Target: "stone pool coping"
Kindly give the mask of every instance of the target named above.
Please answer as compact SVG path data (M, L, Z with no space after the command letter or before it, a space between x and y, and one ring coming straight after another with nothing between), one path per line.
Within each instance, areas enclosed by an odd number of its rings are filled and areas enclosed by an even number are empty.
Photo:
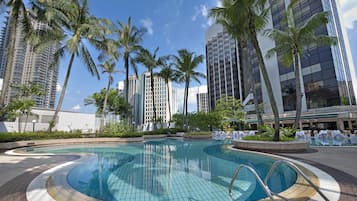
M136 142L140 142L144 141L144 137L126 138L116 138L112 137L114 138L75 138L61 139L41 140L18 141L14 142L0 143L0 150L6 150L18 148L22 147L33 146L55 145L68 144L72 144L93 143L123 143Z

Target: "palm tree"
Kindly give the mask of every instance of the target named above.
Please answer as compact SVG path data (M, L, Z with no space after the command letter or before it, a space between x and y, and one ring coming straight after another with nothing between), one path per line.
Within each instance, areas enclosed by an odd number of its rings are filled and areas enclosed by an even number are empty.
M253 100L257 117L258 126L261 127L264 123L262 117L260 107L257 98L256 92L252 69L249 61L248 50L247 44L249 39L249 36L246 30L249 28L242 28L242 26L247 26L247 23L243 24L239 24L240 22L239 15L233 14L236 12L234 8L231 4L232 4L232 0L222 0L222 7L217 7L210 10L209 16L216 18L216 23L221 24L228 33L239 42L239 44L242 50L242 54L239 54L241 64L247 72L248 78L246 79L250 80L250 91L253 95L254 99ZM230 17L223 17L228 16Z
M104 99L104 103L102 112L102 116L100 124L100 130L102 131L104 124L104 120L106 116L107 112L107 102L109 94L110 89L110 85L112 84L114 80L113 75L114 73L119 72L119 70L115 70L116 63L112 60L108 60L99 66L103 69L102 73L107 73L108 75L108 80L105 97Z
M30 20L27 14L27 12L24 0L1 0L0 5L4 5L9 8L10 8L9 14L10 18L10 32L9 45L7 53L6 69L2 88L2 92L0 98L0 106L3 107L5 103L5 99L10 85L10 81L12 74L12 67L13 63L15 42L16 36L17 26L22 26L22 31L26 34L30 33L32 30L32 28Z
M158 46L152 54L149 50L142 48L139 53L133 61L136 63L140 63L144 65L147 69L147 70L150 74L150 81L152 97L153 115L154 130L156 127L157 118L156 113L156 109L154 91L154 69L162 65L164 57L157 57L157 53L159 49Z
M55 57L54 62L58 62L60 58L64 56L66 52L70 55L70 59L66 73L65 79L57 106L49 127L50 132L55 125L55 122L59 111L61 108L68 83L73 63L76 57L80 57L83 61L88 72L99 79L99 75L97 67L90 52L87 47L89 44L98 50L102 50L106 48L104 40L104 28L101 24L99 19L90 14L89 9L88 0L42 0L38 2L39 7L45 8L46 12L44 15L47 21L52 25L56 25L59 27L54 27L51 31L55 29L57 35L53 36L53 34L42 35L42 37L48 36L42 39L42 43L37 45L37 50L45 47L50 43L60 43L59 47L54 56Z
M211 10L212 15L230 25L236 30L241 29L241 30L237 32L238 37L242 31L247 33L247 37L252 44L256 52L257 58L259 63L259 67L267 90L267 93L274 116L275 130L273 141L279 141L279 127L280 129L279 120L279 113L276 102L273 92L272 87L264 60L262 52L258 41L257 34L260 31L265 27L267 20L268 9L266 7L267 0L221 0L225 8L215 8Z
M188 109L187 103L190 84L191 80L195 80L196 82L200 83L199 77L200 78L206 78L205 74L195 71L199 64L203 62L203 55L198 55L198 56L193 52L191 52L186 49L180 49L182 50L178 50L178 56L174 55L173 57L173 61L174 61L173 65L175 65L177 69L177 80L180 82L184 82L185 84L184 95L184 102L183 115L185 119L184 124L188 125L187 124L187 107Z
M170 96L169 81L171 80L175 81L176 79L177 73L175 69L171 68L171 67L167 62L163 62L161 71L157 74L163 79L164 79L167 89L168 104L169 114L168 128L170 128L171 117L171 113Z
M122 49L122 51L124 62L126 75L125 80L125 95L127 103L128 101L128 97L129 75L129 61L131 64L132 70L133 70L136 76L137 76L137 69L132 57L130 55L134 53L139 53L139 52L142 48L143 47L139 45L142 41L142 37L146 30L141 28L140 29L135 26L134 27L131 23L131 19L129 16L127 24L121 23L123 22L118 21L119 27L116 31L118 35L118 39L117 42L118 46Z
M294 123L294 128L298 128L301 116L302 108L302 99L304 95L303 85L301 73L301 67L300 60L301 56L304 52L305 48L314 45L331 45L336 44L336 38L325 35L316 36L315 33L316 28L323 26L326 26L329 20L328 17L328 12L324 12L318 13L310 17L306 22L299 26L296 26L294 22L293 10L293 6L297 1L295 0L290 3L283 19L283 23L287 26L282 30L274 29L270 29L266 30L266 35L272 39L276 42L276 46L268 51L266 56L269 58L273 56L276 53L281 55L281 61L284 66L289 67L293 64L295 77L296 95L296 117Z

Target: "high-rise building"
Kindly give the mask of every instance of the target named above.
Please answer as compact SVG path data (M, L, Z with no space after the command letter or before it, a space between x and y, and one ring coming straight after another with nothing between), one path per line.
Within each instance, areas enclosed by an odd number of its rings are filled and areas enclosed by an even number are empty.
M157 120L161 119L163 123L164 122L168 122L169 118L168 101L167 89L165 81L161 78L157 76L154 76L154 96L156 111L156 118ZM153 106L152 97L153 99L151 88L150 73L144 72L141 78L142 110L141 109L142 124L147 124L153 122L153 117L154 115L153 110ZM171 92L171 82L169 82L169 89Z
M56 93L56 89L58 77L58 65L52 65L54 58L54 54L57 48L57 45L50 45L39 53L35 52L34 47L24 40L25 36L23 29L23 26L20 22L16 27L16 32L11 34L10 30L10 24L11 18L7 18L1 36L0 49L0 76L4 76L6 71L7 49L10 35L15 33L14 59L13 58L12 71L10 81L10 85L5 100L5 104L6 104L19 93L18 89L11 87L11 85L30 84L30 83L39 85L44 94L43 96L35 96L34 99L36 107L47 108L54 108ZM36 21L31 11L29 11L29 15L32 25L35 30L44 30L48 28L48 25L38 21Z
M128 96L128 100L132 107L133 122L131 122L136 124L134 125L138 125L141 124L140 112L141 108L140 99L141 99L140 88L140 81L137 77L133 75L134 76L129 76Z
M212 111L215 106L217 100L224 95L231 96L235 98L240 99L244 98L242 92L243 83L241 81L242 72L238 61L239 55L238 50L238 43L224 31L222 25L214 24L207 30L206 35L206 55L207 75L208 95L209 107Z
M207 92L205 93L198 93L196 94L197 102L197 112L208 112L208 94Z
M322 123L318 127L333 128L337 125L351 125L351 117L352 105L356 104L355 98L357 83L348 40L340 19L338 6L334 0L325 1L321 0L310 1L300 0L293 8L296 26L300 26L310 17L318 12L328 11L330 15L328 25L316 29L316 34L334 36L339 40L337 46L312 46L306 49L301 57L302 81L304 95L302 99L302 123L311 125L310 119L315 118L314 122ZM243 102L249 91L253 81L257 101L263 104L265 116L267 120L271 117L272 112L265 84L260 74L259 65L254 48L248 43L249 71L243 66L239 56L241 49L238 43L234 43L220 25L213 25L206 32L207 80L208 85L209 103L210 108L214 108L214 100L224 94L231 95L225 91L227 83L232 82L232 75L239 79L233 79ZM294 67L284 67L278 59L282 56L278 54L269 59L264 58L278 108L282 121L286 123L293 123L294 111L296 105ZM283 29L282 17L291 0L277 0L271 7L271 11L268 16L268 22L265 28ZM257 37L264 56L269 50L275 46L275 42L260 33ZM233 62L237 72L227 76L227 66ZM239 49L232 53L234 45Z

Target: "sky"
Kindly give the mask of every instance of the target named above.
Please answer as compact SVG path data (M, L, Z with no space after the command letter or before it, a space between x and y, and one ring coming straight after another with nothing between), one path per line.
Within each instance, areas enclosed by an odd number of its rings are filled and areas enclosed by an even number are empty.
M205 32L209 26L214 22L206 17L209 9L218 5L219 0L119 0L90 0L90 9L93 14L101 18L107 18L115 22L119 20L126 23L129 16L132 18L132 23L138 27L145 27L148 31L144 36L142 45L151 51L159 47L158 56L172 54L176 54L179 49L185 48L196 53L198 55L205 55ZM101 75L101 80L97 80L89 74L79 59L76 59L72 70L62 109L90 113L94 113L96 109L92 106L84 106L84 99L95 92L99 91L106 86L107 80L107 75ZM357 66L357 25L357 0L337 0L341 6L343 23L347 31L355 66ZM201 86L200 92L206 83L206 81L202 79L201 84L197 83L191 83L195 88L191 90L188 107L190 112L196 110L195 94L198 91L197 86ZM62 59L60 65L57 100L63 82L69 58ZM115 77L115 83L112 87L116 87L116 83L124 79L124 74L117 74ZM205 61L196 70L206 73ZM121 70L125 69L121 60L116 67ZM144 72L143 67L139 67L139 73ZM93 56L96 57L97 53L93 51ZM183 94L180 99L179 102L182 102ZM183 86L175 84L178 88Z

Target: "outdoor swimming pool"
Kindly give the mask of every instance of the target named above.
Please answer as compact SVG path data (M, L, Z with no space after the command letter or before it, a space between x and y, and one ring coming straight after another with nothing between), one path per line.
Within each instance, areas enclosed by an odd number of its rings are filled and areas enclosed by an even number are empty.
M72 169L67 176L67 180L71 187L80 192L92 197L107 201L122 200L126 201L143 200L147 201L180 200L196 201L201 200L230 200L228 193L228 187L234 172L239 164L245 164L253 167L263 179L274 161L270 158L259 155L244 152L230 151L220 142L208 140L196 140L192 141L184 140L165 139L149 141L142 143L134 143L117 145L103 146L98 145L49 148L37 148L36 152L67 153L94 153L93 157ZM251 173L244 169L240 172L233 189L234 197L238 200L256 200L266 197L265 193ZM269 187L274 192L281 192L295 183L297 176L293 170L283 164L276 170L269 182Z

